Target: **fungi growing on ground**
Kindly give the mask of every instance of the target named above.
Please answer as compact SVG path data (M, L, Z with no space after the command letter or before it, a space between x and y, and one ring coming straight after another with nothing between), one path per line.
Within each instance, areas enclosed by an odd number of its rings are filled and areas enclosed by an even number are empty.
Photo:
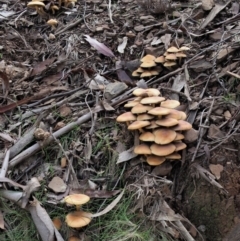
M81 206L82 205L86 203L90 200L90 197L84 194L71 194L73 195L69 195L64 198L64 202L68 204L75 205L77 210L79 210Z
M133 94L138 97L124 105L126 106L124 107L131 108L131 112L127 111L126 115L130 114L133 122L128 127L129 130L139 131L141 133L139 137L140 144L134 148L134 153L140 155L144 155L148 164L153 166L162 164L166 160L172 160L172 161L181 159L181 155L179 152L186 148L186 144L184 142L184 131L191 129L192 125L185 120L187 117L186 113L175 109L180 105L180 102L175 100L165 100L165 98L161 96L159 90L151 88L145 89L138 88L133 91ZM116 119L118 120L125 114L122 114Z
M44 16L46 14L44 10L45 6L45 4L43 2L39 1L32 1L28 3L27 6L27 7L32 8L34 8L39 15Z
M92 214L87 212L81 211L73 211L75 212L70 212L70 213L66 215L65 221L69 227L75 228L79 228L83 227L87 225L91 222L91 218Z

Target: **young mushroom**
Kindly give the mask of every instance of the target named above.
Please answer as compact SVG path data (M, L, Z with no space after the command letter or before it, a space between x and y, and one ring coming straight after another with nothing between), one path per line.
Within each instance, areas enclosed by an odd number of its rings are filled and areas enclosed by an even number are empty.
M138 130L142 133L144 132L142 128L151 124L150 123L149 121L135 121L129 125L128 128L130 130Z
M45 8L45 4L43 2L39 1L32 1L28 3L27 6L27 7L32 8L34 8L38 14L42 16L46 15L46 14L43 9Z
M64 202L68 204L75 205L77 210L80 210L81 205L82 205L86 203L90 200L90 197L84 194L71 194L73 195L69 195L64 198Z
M155 130L153 133L155 137L155 143L163 145L171 143L176 137L177 133L174 131L170 129L166 128L162 128Z
M131 121L135 121L137 118L136 116L131 113L133 112L126 112L117 117L116 121L119 122L126 122L127 126L129 126Z
M92 214L87 212L81 211L75 211L66 215L65 221L69 227L76 228L80 228L85 226L89 224L91 220Z
M150 155L148 156L147 157L146 162L151 166L156 166L160 165L166 160L165 157L162 156Z
M168 144L164 145L152 144L150 147L152 154L159 156L166 156L174 152L176 148L174 144Z
M56 29L56 27L58 23L59 22L55 19L51 19L47 21L47 24L51 26L52 30Z

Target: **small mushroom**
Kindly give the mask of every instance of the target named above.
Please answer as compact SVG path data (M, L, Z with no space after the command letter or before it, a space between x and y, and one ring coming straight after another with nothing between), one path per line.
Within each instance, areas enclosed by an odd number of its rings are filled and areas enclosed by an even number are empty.
M132 76L135 77L139 77L140 75L139 71L138 73L137 70L136 70L132 72Z
M140 155L138 154L147 155L151 154L151 151L149 146L145 144L141 144L137 146L134 148L134 153Z
M161 56L157 57L154 61L157 63L161 63L162 64L166 61L164 56Z
M175 53L179 52L179 49L173 46L167 49L168 54L169 53Z
M142 104L148 104L152 105L150 104L156 105L154 104L160 103L166 99L164 97L156 96L151 96L153 97L148 97L144 98L139 102Z
M154 134L151 132L146 132L142 133L139 137L139 138L141 141L150 142L154 142L155 138Z
M47 21L47 24L51 26L52 30L56 29L56 27L58 23L59 22L55 19L51 19Z
M176 100L168 100L161 102L161 107L172 109L178 107L180 104L180 102Z
M166 159L170 159L175 160L181 159L181 155L179 153L175 152L172 153L172 154L165 156Z
M177 133L173 130L166 128L162 128L155 130L153 133L155 137L155 143L163 145L171 143L176 137Z
M168 61L164 63L164 67L165 67L170 70L172 69L172 67L177 65L176 62L170 61Z
M139 121L150 120L154 118L154 116L144 113L145 114L141 114L137 116L137 120Z
M174 152L176 148L174 144L168 144L164 145L152 144L150 147L150 148L152 152L152 154L159 156L166 156Z
M172 143L176 146L176 150L174 151L179 151L184 149L188 146L186 144L181 141L176 141L178 142L174 142Z
M87 212L81 211L74 211L76 212L72 212L68 214L67 213L65 220L68 226L74 228L80 228L85 226L89 224L91 220L92 214Z
M150 123L149 121L135 121L127 127L129 128L127 129L132 130L138 130L143 133L143 132L142 128L151 124Z
M119 122L126 122L127 126L131 125L130 124L130 121L134 121L138 118L136 116L131 113L133 112L126 112L117 117L116 121Z
M156 123L157 125L166 127L170 127L174 126L178 124L178 120L177 120L173 118L163 118L161 119L156 121Z
M161 156L152 155L148 155L146 160L148 164L152 166L156 166L160 165L165 161L165 157Z
M90 197L84 194L71 194L73 195L69 195L64 198L64 201L68 204L75 205L77 210L79 210L81 205L85 204L86 203L90 200Z
M161 107L156 107L148 111L149 114L158 116L167 115L167 117L170 112L170 109L165 108Z
M172 129L175 131L182 131L189 130L193 127L192 126L190 123L183 120L179 120L178 123L178 125L174 126Z
M39 1L32 1L28 3L27 6L27 7L32 8L34 8L37 12L38 14L42 16L46 15L46 14L43 9L45 8L45 4L43 2Z
M131 112L134 114L140 114L145 113L152 109L153 107L148 105L144 105L140 103L136 105L131 109Z

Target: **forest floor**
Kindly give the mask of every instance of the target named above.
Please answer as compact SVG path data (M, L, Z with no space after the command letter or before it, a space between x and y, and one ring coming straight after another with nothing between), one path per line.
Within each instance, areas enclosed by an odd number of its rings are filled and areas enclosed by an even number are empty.
M178 240L235 241L240 240L240 141L239 121L240 74L239 65L240 21L239 2L229 1L191 0L187 1L147 0L87 0L83 1L67 0L43 0L30 6L29 1L13 0L0 0L0 159L1 163L0 178L0 240L10 241L29 240L58 241L66 240L99 241L127 240L162 241ZM129 131L126 126L116 122L117 116L126 111L123 105L133 98L132 91L136 88L157 88L166 99L180 100L182 110L187 114L187 121L193 125L192 136L188 137L187 146L180 161L166 161L158 167L149 166L143 157L133 155L132 148L136 142L136 133ZM180 59L174 67L160 66L158 75L150 78L133 77L131 73L139 67L141 58L148 54L161 57L171 46L189 48L184 59ZM65 215L74 209L61 201L70 193L84 193L90 196L90 202L84 205L83 210L95 214L89 225L80 229L69 228L65 222ZM51 19L56 19L58 24L51 26L47 23ZM61 224L57 230L51 220Z

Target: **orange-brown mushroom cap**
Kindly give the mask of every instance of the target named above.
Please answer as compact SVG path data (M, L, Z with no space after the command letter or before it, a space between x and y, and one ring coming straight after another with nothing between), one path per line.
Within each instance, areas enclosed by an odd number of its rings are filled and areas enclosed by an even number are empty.
M153 133L155 137L155 143L163 145L170 143L176 138L177 133L174 131L170 129L166 128L162 128L155 130Z
M149 125L150 125L150 122L148 121L135 121L129 125L128 128L130 130L137 130Z
M152 166L156 166L160 165L165 161L165 157L161 156L152 155L148 155L146 160L148 164Z
M119 122L123 122L134 121L138 118L136 116L131 113L133 112L126 112L117 117L116 121Z
M139 154L146 155L151 154L151 151L149 146L145 144L141 144L139 145L134 148L134 152L135 154Z
M89 213L81 211L74 211L76 212L72 212L68 214L67 213L65 220L68 226L74 228L78 228L83 227L89 224L91 220L91 213Z
M69 195L64 198L64 201L69 204L76 205L81 205L87 203L90 199L90 197L84 194L71 194L73 195Z
M168 144L164 145L152 144L150 147L150 148L152 152L152 154L159 156L165 156L170 154L174 152L176 148L174 144Z

